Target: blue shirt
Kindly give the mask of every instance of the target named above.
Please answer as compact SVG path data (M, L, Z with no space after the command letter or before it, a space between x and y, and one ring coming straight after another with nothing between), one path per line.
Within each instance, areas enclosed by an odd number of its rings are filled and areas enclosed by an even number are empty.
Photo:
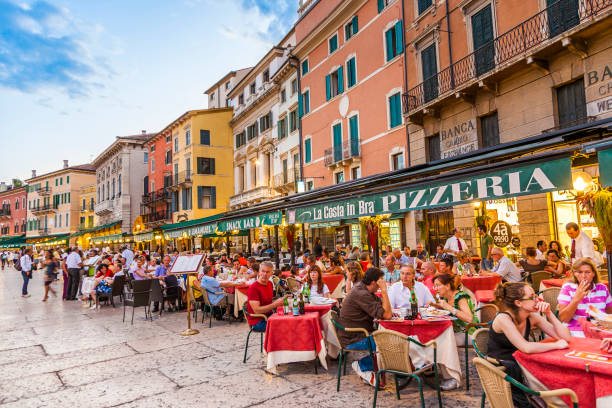
M386 282L396 282L400 280L400 270L398 269L393 269L393 271L389 272L387 268L383 266L382 270L384 273L384 278Z
M227 295L223 294L217 295L216 292L221 292L223 291L221 287L219 282L214 278L206 275L203 275L201 282L201 286L206 290L209 301L212 306L216 305Z
M403 265L406 264L412 264L411 259L403 254L402 255L399 259L399 260L396 258L394 258L395 262Z
M166 276L168 268L167 268L163 265L159 265L156 269L155 273L155 277Z

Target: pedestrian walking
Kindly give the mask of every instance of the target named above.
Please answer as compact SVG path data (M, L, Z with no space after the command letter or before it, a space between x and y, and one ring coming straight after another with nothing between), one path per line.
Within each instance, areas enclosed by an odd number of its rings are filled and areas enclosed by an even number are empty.
M8 255L6 251L3 251L1 254L0 259L1 257L1 267L3 271L5 268L5 264L7 263L8 259Z
M58 296L51 285L57 278L58 263L51 251L47 250L45 253L45 258L43 264L45 269L44 278L44 297L42 300L44 303L48 298L49 290L54 296Z
M65 261L68 274L68 284L67 289L66 300L76 300L77 293L79 288L80 280L80 271L83 266L82 260L77 250L73 249L68 256Z
M32 264L31 249L26 247L23 254L19 260L21 272L23 279L22 293L22 297L30 297L30 294L28 294L28 285L29 281L32 277Z

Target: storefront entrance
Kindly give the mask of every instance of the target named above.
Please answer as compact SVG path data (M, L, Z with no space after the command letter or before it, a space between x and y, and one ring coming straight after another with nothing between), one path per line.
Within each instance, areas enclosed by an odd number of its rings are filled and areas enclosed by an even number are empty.
M430 254L435 254L437 245L444 245L447 239L452 235L452 231L454 227L454 220L452 207L443 207L443 208L425 211L427 220L428 234L427 249Z

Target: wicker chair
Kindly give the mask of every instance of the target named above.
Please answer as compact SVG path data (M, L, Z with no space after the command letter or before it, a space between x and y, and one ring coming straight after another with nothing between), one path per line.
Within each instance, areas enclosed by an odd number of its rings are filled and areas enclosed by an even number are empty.
M556 314L558 314L558 298L561 288L557 287L550 287L536 293L541 296L544 301L550 304L552 311Z
M504 371L505 367L501 366L499 362L495 359L487 356L488 352L488 348L489 328L482 328L475 331L473 335L472 343L475 351L479 357L485 359L499 368L500 370ZM481 408L485 408L485 404L486 396L484 390L481 399Z
M280 285L280 279L278 276L274 275L269 279L273 282L274 291L277 296L279 295Z
M243 309L244 316L249 317L263 318L267 323L267 316L264 314L252 314L247 311L247 306L245 305L247 304L243 305ZM251 334L254 330L253 326L248 325L250 329L249 331L246 340L245 350L244 354L243 363L246 363L247 352L248 348L249 340ZM264 332L260 332L260 338L261 342L260 347L260 352L263 352L264 336Z
M372 335L380 356L381 367L376 373L376 379L373 404L376 408L377 395L381 373L390 373L394 375L397 399L400 399L399 386L398 377L411 377L416 379L419 389L422 408L426 407L425 406L422 383L418 375L432 368L435 374L437 395L440 408L442 408L439 377L437 367L437 343L433 340L423 344L403 334L392 331L376 331ZM434 362L414 370L409 353L411 342L423 347L433 346L434 350Z
M465 340L464 344L465 356L465 366L466 386L466 390L470 390L469 363L469 355L468 351L470 345L469 342L469 330L473 328L481 328L488 327L499 311L498 307L494 304L486 304L475 310L476 312L480 312L480 317L481 323L471 323L466 327L465 332Z
M488 401L489 401L491 408L514 408L512 399L511 386L512 385L531 395L537 396L545 399L565 395L569 396L572 402L573 408L578 408L578 399L574 391L567 388L548 391L536 391L531 389L507 375L505 372L482 358L477 357L473 359L477 370Z
M368 352L371 358L374 359L374 354L372 348L370 347L366 350L347 349L341 346L338 358L338 367L337 388L337 392L339 392L340 386L340 380L342 375L346 375L346 353L353 352ZM338 337L337 333L337 329L349 332L362 332L367 338L370 334L365 329L361 328L346 328L338 323L338 315L336 311L330 310L331 316L333 334L336 338L337 344L341 344Z
M292 277L288 277L286 281L290 291L293 292L298 291L301 286L301 284L296 278Z
M530 273L526 275L524 279L528 282L530 282L530 284L536 293L539 290L542 280L549 279L553 276L551 272L543 271L536 271Z

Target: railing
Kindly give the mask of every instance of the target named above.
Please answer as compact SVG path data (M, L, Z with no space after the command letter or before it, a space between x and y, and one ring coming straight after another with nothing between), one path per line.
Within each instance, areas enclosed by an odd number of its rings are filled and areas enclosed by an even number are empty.
M5 206L0 207L0 217L10 217L11 215L11 209L9 205L5 205Z
M170 193L164 188L158 190L142 196L142 203L146 205L147 204L149 204L164 200L168 200L171 199Z
M37 191L40 196L46 196L51 194L51 188L49 187L43 187L37 190Z
M107 214L111 213L114 209L114 201L108 199L106 200L96 204L95 207L95 213L98 214L102 215L103 214Z
M57 210L57 206L49 204L44 204L42 205L31 208L31 212L35 213L52 212L56 210Z
M291 184L299 180L300 171L299 167L293 167L286 169L288 170L274 175L274 187L281 187L286 185Z
M185 171L174 174L172 178L172 186L176 186L180 185L184 183L191 183L193 174L191 171Z
M48 228L44 227L38 229L38 235L42 236L44 235L48 235L49 231L48 232Z
M361 157L360 146L360 139L353 139L348 141L344 141L341 146L336 146L329 148L324 151L324 162L326 166L330 166L342 161L357 157Z
M279 194L272 188L267 186L261 186L235 195L230 198L230 206L236 206L244 204L249 204L260 201L264 199L276 198Z
M486 44L433 76L425 79L422 83L409 90L403 95L404 111L408 113L419 108L425 104L491 71L500 65L536 46L543 43L576 26L587 18L595 15L600 11L612 5L612 0L560 0Z
M593 122L598 118L594 116L585 116L585 117L574 120L567 122L561 123L558 125L554 127L545 130L541 133L546 133L557 130L564 129L570 127Z
M172 213L169 211L159 211L155 212L142 214L143 222L147 225L155 223L160 223L170 221L172 220Z

